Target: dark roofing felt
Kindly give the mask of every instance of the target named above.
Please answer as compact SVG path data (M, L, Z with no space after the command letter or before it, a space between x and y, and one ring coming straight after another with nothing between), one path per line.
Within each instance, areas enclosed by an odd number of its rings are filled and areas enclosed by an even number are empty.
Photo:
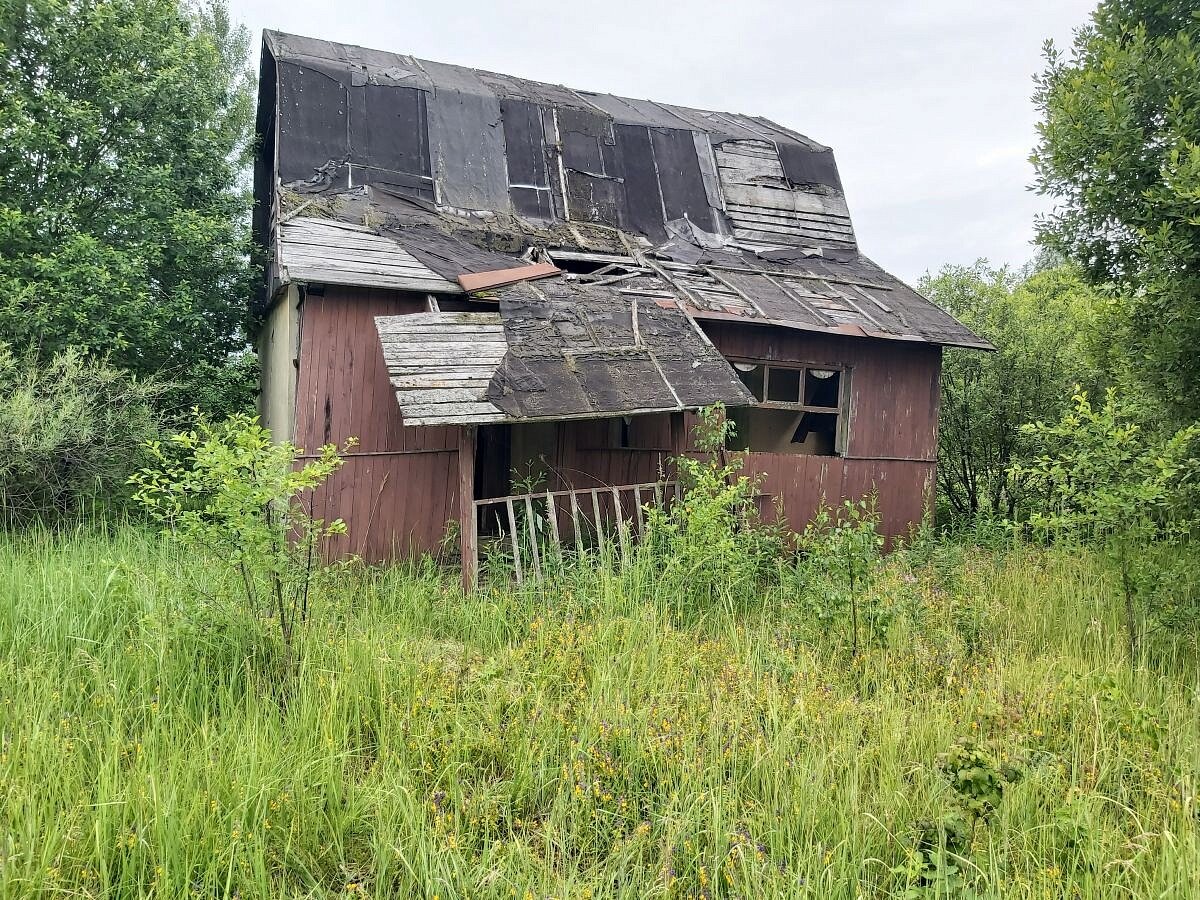
M276 279L321 281L320 248L290 246L319 230L296 220L326 218L365 227L397 246L381 277L411 277L411 259L423 268L418 280L434 293L457 293L457 276L576 257L600 269L592 275L564 275L537 283L545 296L569 295L577 305L628 309L630 295L671 301L694 318L723 318L818 331L978 348L991 346L859 252L832 150L764 118L695 109L583 91L309 38L266 31L258 126L268 155L257 182L259 236L276 249ZM379 269L380 256L358 235L328 229L329 281L347 284L355 272ZM519 287L500 294L505 327L518 306ZM288 256L305 261L300 275L286 270ZM524 413L524 401L508 399L515 416ZM510 344L515 361L523 350Z

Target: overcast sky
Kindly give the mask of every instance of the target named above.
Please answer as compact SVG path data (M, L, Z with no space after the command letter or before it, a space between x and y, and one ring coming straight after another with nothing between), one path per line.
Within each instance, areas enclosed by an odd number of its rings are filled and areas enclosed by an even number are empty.
M1000 4L963 0L762 0L674 2L611 0L603 4L453 0L415 4L385 0L359 0L344 5L315 0L230 0L232 14L254 30L256 58L262 28L271 28L603 92L768 117L834 148L861 248L881 265L910 282L946 263L969 263L979 257L1019 266L1031 256L1032 219L1050 203L1027 190L1033 175L1027 159L1035 140L1036 117L1030 98L1045 38L1065 46L1094 5L1094 0L1009 0Z

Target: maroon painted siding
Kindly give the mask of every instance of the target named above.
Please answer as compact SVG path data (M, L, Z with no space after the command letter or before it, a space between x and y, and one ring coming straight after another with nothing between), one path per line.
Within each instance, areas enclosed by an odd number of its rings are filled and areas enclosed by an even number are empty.
M372 561L437 549L448 521L458 517L458 429L451 427L405 428L388 379L374 325L373 317L425 311L424 298L391 291L329 287L323 296L310 294L301 306L300 367L297 394L296 443L309 449L355 435L360 442L318 500L318 514L346 519L349 532L340 547ZM851 399L846 457L748 453L746 472L764 475L763 491L782 500L790 527L801 529L820 505L876 492L884 530L889 536L904 535L933 499L941 349L921 344L845 337L733 323L704 324L715 345L729 357L849 368ZM617 485L654 481L673 456L689 447L693 416L660 414L633 418L626 432L631 448L619 449L613 440L621 425L611 420L561 422L540 439L539 454L545 457L548 487Z
M712 341L726 356L768 361L847 367L850 371L850 420L846 457L748 453L745 473L764 476L762 492L782 500L790 528L802 529L823 503L835 505L841 500L876 493L883 531L891 537L905 535L933 501L941 349L922 344L844 337L739 324L705 323ZM612 449L610 421L560 423L557 458L551 460L551 487L627 484L656 480L660 467L683 448L692 449L691 430L696 418L690 414L672 433L668 414L634 418L633 443L637 449Z
M360 443L346 455L346 463L317 496L316 513L328 519L340 516L347 522L348 535L336 539L335 549L360 555L371 562L436 549L449 519L457 519L457 429L449 427L405 428L386 371L373 317L425 311L424 297L382 290L328 286L323 296L309 293L301 305L300 343L295 442L311 452L326 442L341 443L353 435Z
M875 490L883 528L890 537L904 535L913 523L920 522L927 504L932 505L935 477L941 348L917 343L845 337L737 324L711 323L704 326L715 344L726 356L771 361L847 366L850 370L850 411L849 436L845 458L748 453L746 471L766 474L763 490L782 499L791 528L802 528L823 501L834 505L841 498L857 498Z

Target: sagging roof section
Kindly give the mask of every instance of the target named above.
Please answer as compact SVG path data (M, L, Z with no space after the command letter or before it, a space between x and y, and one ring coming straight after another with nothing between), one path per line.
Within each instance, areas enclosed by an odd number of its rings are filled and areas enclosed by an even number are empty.
M461 289L420 262L394 240L376 233L370 228L328 219L296 217L280 225L276 255L280 279L425 292L452 293Z
M594 287L563 279L516 285L499 293L500 312L509 349L491 382L487 398L515 420L584 417L696 409L719 401L731 406L751 405L754 400L730 367L674 298L645 296L626 292L614 286Z
M562 281L547 285L518 284L503 290L499 313L431 313L376 317L385 362L406 425L446 425L566 419L696 409L719 401L733 407L755 402L734 372L675 301L627 295Z
M405 423L409 425L444 425L500 422L506 419L504 412L487 399L490 383L507 351L504 328L498 313L457 313L426 313L377 317L376 322L385 362Z
M406 423L448 424L609 415L753 402L732 370L708 343L696 320L717 319L846 335L984 349L992 346L860 253L831 149L765 119L593 93L308 38L266 31L260 88L255 228L259 240L274 254L269 294L288 281L384 287L498 303L498 312L429 314L379 319L381 341Z

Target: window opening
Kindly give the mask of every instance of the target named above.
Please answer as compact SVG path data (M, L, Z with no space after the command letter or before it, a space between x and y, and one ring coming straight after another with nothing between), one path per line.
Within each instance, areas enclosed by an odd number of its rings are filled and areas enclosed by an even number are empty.
M729 414L737 430L729 445L731 449L802 455L842 455L847 441L848 374L846 369L799 365L776 365L749 361L733 360L733 366L742 382L760 404L754 407L732 409Z

